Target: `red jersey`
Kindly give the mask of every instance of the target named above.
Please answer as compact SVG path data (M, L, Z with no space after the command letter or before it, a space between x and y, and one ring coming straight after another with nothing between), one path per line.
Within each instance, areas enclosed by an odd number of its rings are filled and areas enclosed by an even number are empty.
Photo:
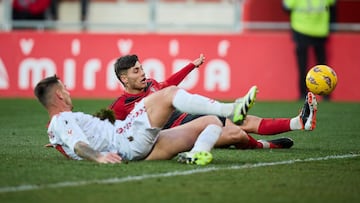
M179 71L171 76L164 82L159 82L153 79L146 79L147 84L146 88L140 93L136 94L132 94L125 92L119 97L110 105L110 109L114 111L116 119L124 120L133 108L136 102L139 102L143 98L152 93L172 85L179 85L180 83L195 67L194 63L190 63ZM170 123L166 124L166 128L174 126L181 124L182 120L189 114L178 112L180 111L175 111L171 118L169 120Z

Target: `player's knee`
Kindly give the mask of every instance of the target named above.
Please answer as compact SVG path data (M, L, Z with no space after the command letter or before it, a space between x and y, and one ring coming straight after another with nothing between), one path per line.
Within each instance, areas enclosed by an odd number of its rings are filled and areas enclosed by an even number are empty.
M169 86L163 89L164 94L169 95L174 95L179 89L179 87L172 85L173 86Z
M216 116L212 116L213 122L213 124L215 124L221 127L223 127L223 122Z
M223 136L227 137L227 139L231 140L231 143L238 143L247 142L248 140L248 138L247 133L240 128L238 127L233 127L231 128L224 128L223 132Z
M262 119L262 118L256 116L248 115L241 126L240 127L245 131L249 133L256 133L259 125L260 125L260 123Z
M220 119L216 116L209 115L207 116L206 116L201 117L207 121L205 122L201 122L206 125L212 124L217 125L221 127L223 127L223 125Z
M145 98L152 98L149 100L155 101L156 105L163 106L168 106L170 103L171 105L176 92L179 88L175 86L171 86L164 88L159 91L155 92L156 93L151 94Z

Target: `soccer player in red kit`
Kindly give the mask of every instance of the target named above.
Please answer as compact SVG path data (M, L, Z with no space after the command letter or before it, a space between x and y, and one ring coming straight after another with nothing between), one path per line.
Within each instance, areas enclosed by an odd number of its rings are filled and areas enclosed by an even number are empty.
M221 121L225 124L221 135L214 147L224 147L232 145L241 149L270 148L289 148L293 145L293 141L289 138L281 138L267 141L263 140L256 140L247 133L255 133L261 135L273 135L295 130L313 130L316 126L316 118L317 104L315 95L308 93L304 105L300 114L293 118L262 118L248 114L246 118L241 124L236 125L229 120L223 117L219 117ZM115 64L115 74L125 88L124 94L120 95L109 107L114 111L116 119L124 120L136 103L146 96L163 88L173 85L177 85L194 69L203 64L205 57L202 55L163 82L159 82L154 79L146 78L141 63L136 55L128 55L118 58ZM175 111L171 116L163 129L171 128L188 122L200 116Z
M73 105L70 93L60 79L55 75L43 79L35 86L34 93L38 100L47 111L50 119L47 129L50 145L67 157L76 160L88 160L100 163L120 163L124 160L160 160L171 159L178 154L179 163L206 165L212 161L211 150L220 136L224 125L215 115L227 117L234 122L241 122L255 102L256 96L256 88L251 91L240 100L228 103L223 103L204 96L192 94L175 86L167 87L144 98L138 102L125 120L117 120L112 123L108 119L103 120L82 112L72 112ZM170 129L162 130L169 117L175 109L195 114L209 114L209 116L203 116L188 123Z

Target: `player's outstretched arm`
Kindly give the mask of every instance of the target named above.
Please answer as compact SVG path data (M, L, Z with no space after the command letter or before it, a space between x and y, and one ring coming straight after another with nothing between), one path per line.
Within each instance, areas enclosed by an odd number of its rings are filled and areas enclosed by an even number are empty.
M190 72L195 68L197 68L204 63L205 58L203 54L200 54L200 57L196 59L195 60L184 67L177 72L172 75L163 82L161 84L161 89L172 85L179 85Z
M85 159L93 161L100 163L121 163L122 159L118 154L114 153L109 153L103 154L93 149L87 144L83 142L80 141L75 144L74 148L77 155Z

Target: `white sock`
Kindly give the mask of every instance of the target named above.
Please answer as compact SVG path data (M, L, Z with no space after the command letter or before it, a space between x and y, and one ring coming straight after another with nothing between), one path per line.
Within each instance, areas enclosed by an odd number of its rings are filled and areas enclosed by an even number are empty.
M210 152L210 151L214 146L220 136L222 131L222 127L218 126L219 125L210 124L201 132L194 145L190 152L194 152L205 151Z
M182 89L179 89L174 97L172 104L176 108L180 111L192 114L207 114L227 117L228 116L232 113L234 107L234 103L221 103L212 99L196 94L191 94Z
M258 140L258 142L259 142L263 145L262 148L267 149L271 148L270 147L270 143L268 141L262 140Z
M290 121L290 129L293 130L301 130L303 128L301 124L300 117L299 116L292 118Z

